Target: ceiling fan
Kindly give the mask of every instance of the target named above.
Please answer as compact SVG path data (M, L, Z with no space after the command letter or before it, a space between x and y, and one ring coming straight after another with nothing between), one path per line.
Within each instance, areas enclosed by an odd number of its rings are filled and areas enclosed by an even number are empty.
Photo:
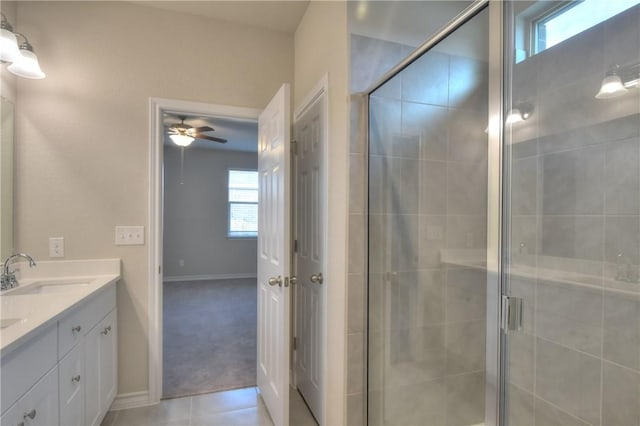
M169 126L167 131L169 136L176 145L183 147L187 147L196 139L207 140L220 143L227 143L226 139L210 136L203 133L216 130L208 126L194 127L185 123L186 116L178 116L182 123L177 123Z

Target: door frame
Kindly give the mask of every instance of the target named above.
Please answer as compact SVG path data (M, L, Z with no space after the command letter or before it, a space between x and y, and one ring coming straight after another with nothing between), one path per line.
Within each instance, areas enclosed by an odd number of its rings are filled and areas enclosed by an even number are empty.
M328 234L329 224L328 215L329 161L328 153L329 129L329 74L325 74L307 94L298 107L294 110L292 124L294 129L301 116L318 101L323 101L323 139L324 147L321 160L323 176L322 183L322 197L324 209L322 220L323 231L322 268L326 276L328 261ZM321 303L321 347L320 356L322 376L321 391L321 412L319 422L327 418L327 391L328 371L327 367L328 351L327 321L328 317L327 300L327 286L323 284ZM292 313L294 337L298 335L297 313L298 309L298 289L296 284L293 297L294 309ZM296 354L292 348L293 355L290 375L292 379L291 383L297 387L296 364ZM294 211L294 219L291 224L292 228L292 239L295 238L297 226L297 216ZM292 269L297 277L296 262L296 253L292 253ZM297 193L294 185L292 203L296 202ZM298 168L294 166L293 178Z
M163 146L164 142L162 126L163 121L162 114L166 112L175 113L197 114L208 116L248 119L257 121L262 110L260 109L162 98L150 97L149 102L149 165L148 234L148 387L148 402L136 405L146 405L158 403L162 397L163 365L163 288L162 253L163 243Z

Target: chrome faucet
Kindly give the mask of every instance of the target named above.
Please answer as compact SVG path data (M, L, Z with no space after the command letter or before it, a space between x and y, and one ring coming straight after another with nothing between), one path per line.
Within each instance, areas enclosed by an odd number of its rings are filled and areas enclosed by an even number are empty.
M22 258L26 259L29 263L29 267L35 267L36 263L31 256L23 253L18 253L10 256L3 262L3 266L2 273L0 276L0 290L4 290L16 287L19 285L15 276L15 273L9 270L9 266L15 259Z

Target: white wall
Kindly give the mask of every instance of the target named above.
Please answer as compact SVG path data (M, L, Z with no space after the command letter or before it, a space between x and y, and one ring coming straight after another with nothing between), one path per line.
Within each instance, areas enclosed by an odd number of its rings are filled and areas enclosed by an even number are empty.
M16 190L16 228L17 250L33 254L38 259L47 258L47 237L64 236L66 258L122 258L123 278L118 287L119 355L119 393L146 391L148 387L148 248L144 246L114 246L115 225L148 225L148 150L149 96L230 105L263 108L282 83L293 81L293 38L289 35L123 2L44 2L18 2L17 11L20 30L28 34L48 78L38 81L18 79Z
M308 94L327 72L329 83L328 96L329 102L328 167L328 191L327 267L325 283L326 295L325 301L328 311L326 322L327 337L326 352L326 371L324 423L330 425L344 425L346 384L345 373L346 311L345 305L346 291L346 258L348 205L347 200L348 176L348 122L349 116L347 6L346 2L311 2L295 34L295 77L294 108L298 108Z
M185 153L182 179L181 181L180 148L173 146L164 146L164 205L163 266L165 278L186 276L256 274L257 270L257 244L255 238L232 239L227 237L228 212L227 194L228 169L257 170L257 153L227 151L199 148L186 148ZM184 267L179 265L179 259L184 260Z

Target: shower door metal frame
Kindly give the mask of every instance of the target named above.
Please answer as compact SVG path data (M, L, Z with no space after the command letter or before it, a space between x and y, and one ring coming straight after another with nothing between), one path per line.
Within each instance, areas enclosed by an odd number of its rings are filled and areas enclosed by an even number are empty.
M504 279L503 260L504 241L503 234L504 200L503 184L504 158L503 127L504 103L504 75L505 38L504 17L505 3L500 0L491 0L489 7L489 41L488 142L487 230L487 295L486 326L485 425L505 425L506 391L504 377L506 369L504 351L505 336L501 326L503 318L502 299Z
M502 233L503 217L503 135L504 87L504 57L505 53L504 34L504 0L475 0L472 4L365 91L355 95L353 100L361 104L359 108L364 129L366 162L365 169L365 197L368 206L369 182L369 99L372 93L398 74L432 48L453 33L486 8L489 12L488 131L487 220L487 277L485 407L485 426L498 426L504 424L504 418L506 398L503 379L505 372L504 359L504 336L501 326L502 320L503 268L503 237ZM369 337L368 326L365 330L365 361L364 387L366 397L364 403L364 419L368 425L368 360ZM369 288L368 249L368 231L365 237L366 250L365 265L365 304L368 313ZM368 229L368 215L365 215L365 229Z

